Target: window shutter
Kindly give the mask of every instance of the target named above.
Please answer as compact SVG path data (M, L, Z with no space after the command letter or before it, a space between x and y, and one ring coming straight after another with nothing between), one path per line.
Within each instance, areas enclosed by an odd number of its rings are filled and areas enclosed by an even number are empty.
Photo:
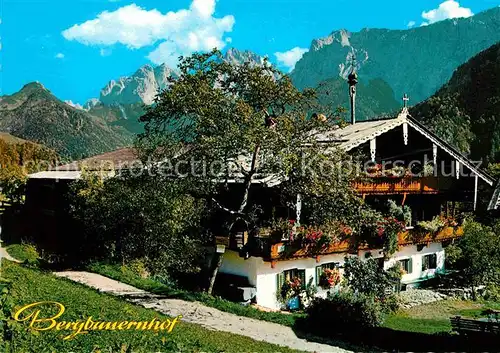
M434 269L437 268L437 256L436 254L432 254L431 257L431 261L430 268Z
M411 274L413 271L413 267L412 269L413 265L412 267L413 260L411 257L408 261L408 274Z
M302 287L305 288L306 286L306 281L305 270L298 270L298 275L301 281Z
M316 285L319 286L320 278L323 271L321 270L323 270L321 264L320 266L316 266Z
M280 291L285 281L285 277L284 272L282 272L277 274L277 291Z

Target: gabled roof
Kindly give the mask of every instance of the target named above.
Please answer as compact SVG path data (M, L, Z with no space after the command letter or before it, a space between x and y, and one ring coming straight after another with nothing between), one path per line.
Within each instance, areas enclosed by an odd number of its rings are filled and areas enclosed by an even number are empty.
M500 206L500 181L499 181L494 191L488 207L488 210L497 210Z
M407 108L404 108L396 118L380 120L361 122L343 128L320 134L317 137L318 142L325 143L332 143L347 151L349 151L373 139L406 123L415 130L424 136L469 169L484 181L491 186L495 183L494 178L478 168L464 155L454 147L442 139L437 136L431 131L409 115Z
M349 151L359 146L373 138L381 135L401 125L408 120L398 115L398 118L360 122L353 125L349 125L343 128L330 131L317 135L317 141L321 143L334 143L344 150Z
M404 124L408 125L431 141L470 170L492 187L496 181L489 175L474 165L470 160L454 147L434 134L434 133L410 116L407 108L404 108L396 118L361 122L319 134L315 137L319 143L333 144L347 151L351 150ZM132 166L138 160L136 151L132 147L106 153L59 167L52 171L48 171L32 174L28 177L35 179L80 179L82 166L89 170L103 170L111 171L128 166ZM262 175L254 179L254 183L261 183L271 187L278 184L282 181L275 176L269 175ZM497 209L500 205L500 181L489 204L489 209ZM236 179L228 181L237 183L241 179L241 175L235 176ZM243 158L239 164L246 165L247 159Z
M110 172L133 166L136 163L140 162L137 152L134 148L124 148L98 155L57 167L52 170L35 173L29 175L29 178L34 179L48 179L75 180L80 178L83 169L90 171Z

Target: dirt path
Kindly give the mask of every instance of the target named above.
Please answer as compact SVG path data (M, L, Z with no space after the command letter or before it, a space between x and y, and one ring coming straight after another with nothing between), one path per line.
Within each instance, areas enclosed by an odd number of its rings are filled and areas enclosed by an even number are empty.
M191 302L175 299L165 299L161 297L100 275L86 272L59 272L54 274L81 283L110 294L122 296L127 300L170 316L183 315L182 320L200 325L209 329L228 332L243 335L259 341L263 341L304 351L313 352L329 352L342 353L348 351L338 347L312 342L299 338L290 327L264 321L239 316L202 305L198 302Z

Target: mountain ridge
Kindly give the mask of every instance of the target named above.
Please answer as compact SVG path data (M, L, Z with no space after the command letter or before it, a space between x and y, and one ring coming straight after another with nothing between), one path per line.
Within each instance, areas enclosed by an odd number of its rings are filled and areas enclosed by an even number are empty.
M0 131L6 132L14 136L47 146L66 158L78 158L103 152L128 145L132 142L132 135L124 129L110 126L103 120L80 109L71 106L61 101L40 83L33 82L25 85L17 92L11 95L0 97Z
M496 7L467 18L445 20L426 26L404 30L376 29L364 29L358 32L343 30L334 31L328 36L312 40L310 49L297 63L291 74L292 80L298 88L315 87L326 79L339 76L344 78L351 68L351 59L353 52L357 58L357 68L361 81L379 78L389 83L397 95L408 93L415 102L425 100L450 79L454 70L473 56L500 40L500 8Z
M410 109L411 114L428 126L444 139L458 147L462 152L466 153L475 160L482 160L488 163L500 163L500 42L481 52L459 67L455 71L451 79L436 92L433 96Z

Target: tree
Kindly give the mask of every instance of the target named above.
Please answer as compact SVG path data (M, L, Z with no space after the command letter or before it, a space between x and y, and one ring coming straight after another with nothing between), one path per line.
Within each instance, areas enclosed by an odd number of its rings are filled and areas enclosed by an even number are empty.
M242 221L252 227L264 221L262 217L256 217L259 206L252 198L253 186L257 181L280 185L281 203L293 211L296 207L298 194L302 195L305 205L312 205L314 210L326 195L330 204L350 204L355 197L351 188L351 174L344 162L349 159L344 152L332 146L326 148L318 142L318 136L336 127L339 122L338 112L319 106L313 91L307 90L300 92L294 87L289 78L265 62L261 65L237 65L223 61L220 52L213 51L207 54L197 54L181 60L179 77L171 80L171 86L159 95L154 105L150 107L141 119L145 124L145 132L139 137L137 145L144 159L156 166L161 162L163 172L174 173L195 197L207 200L211 206L222 213L227 233L236 221ZM312 210L309 222L322 222L327 216L315 217ZM334 212L329 212L329 217L334 217ZM236 186L229 184L236 179ZM332 206L332 211L339 209Z
M400 278L396 278L392 272L393 271L384 271L374 259L362 260L357 257L346 257L344 267L344 278L347 286L355 292L371 297L378 298L380 299L386 297L386 293L393 288Z
M29 142L9 142L0 139L0 201L5 201L13 203L22 203L24 200L24 187L29 173L45 170L57 163L58 157L56 152L44 146Z
M458 245L460 250L457 255L454 267L460 269L463 275L464 284L471 287L474 299L476 298L475 289L477 286L490 283L500 283L500 223L490 227L474 221L468 221L464 227L464 234Z
M133 260L143 260L150 273L166 277L179 273L193 273L199 270L203 240L200 234L205 208L204 202L189 196L175 180L166 180L158 177L121 175L114 178L102 179L99 175L87 173L83 179L74 183L70 194L71 214L78 224L74 228L82 230L82 237L72 239L71 245L76 256L83 260L110 260L125 264Z

